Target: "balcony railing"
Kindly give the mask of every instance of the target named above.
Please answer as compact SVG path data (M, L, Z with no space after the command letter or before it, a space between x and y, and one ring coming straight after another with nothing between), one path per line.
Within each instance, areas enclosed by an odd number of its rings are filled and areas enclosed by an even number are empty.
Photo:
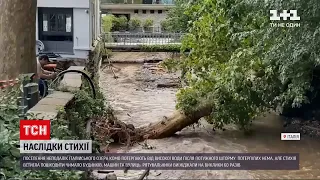
M118 32L114 32L110 33L104 33L104 38L107 46L130 46L151 45L163 45L176 44L180 44L184 33L132 33L126 32L128 33Z
M145 5L152 4L161 4L165 5L166 4L170 5L174 4L174 0L101 0L101 3L104 4L147 4Z

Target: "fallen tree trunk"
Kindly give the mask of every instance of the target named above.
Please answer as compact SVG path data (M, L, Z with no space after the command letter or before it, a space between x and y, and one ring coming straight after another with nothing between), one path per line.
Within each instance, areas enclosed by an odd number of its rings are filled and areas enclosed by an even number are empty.
M186 127L198 122L202 117L204 117L209 116L212 111L213 107L209 105L206 105L199 107L196 111L186 114L183 112L178 110L176 111L169 117L164 120L158 122L147 127L143 127L139 129L141 134L143 135L142 139L158 139L162 138L169 137L180 131Z
M198 120L204 117L209 116L212 111L212 106L208 105L203 105L196 110L187 114L177 109L171 116L151 125L139 128L136 129L132 124L126 124L123 122L116 119L112 113L106 121L105 117L99 117L92 119L91 123L93 135L98 141L105 143L107 139L113 139L113 142L117 142L126 144L131 145L137 142L142 141L148 139L158 139L162 138L169 137L180 131L186 127L198 122Z

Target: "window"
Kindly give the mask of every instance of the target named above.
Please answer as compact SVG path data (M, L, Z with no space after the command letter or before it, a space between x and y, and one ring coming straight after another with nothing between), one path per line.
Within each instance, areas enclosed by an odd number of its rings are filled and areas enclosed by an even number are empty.
M154 10L150 10L150 13L153 14L154 14Z
M134 13L137 14L139 13L139 10L134 10Z
M47 14L43 14L43 28L42 26L43 30L43 31L47 32L48 30L48 19Z
M65 15L63 14L58 14L57 17L57 31L64 32L66 31L65 26L66 28Z
M44 32L49 32L47 31L56 32L71 32L71 28L72 24L71 19L71 15L69 14L53 14L49 13L51 14L43 14L42 27ZM49 15L49 19L48 21L48 17ZM48 28L49 25L49 30Z
M73 37L73 18L72 13L73 15L73 11L72 9L64 8L39 8L39 40L48 41L72 41Z
M146 10L142 10L142 13L145 14L146 14Z
M162 14L162 10L158 10L158 14Z
M48 27L50 27L49 31L56 31L57 28L56 23L56 15L54 14L50 14L49 17L50 17L49 22L50 26Z
M73 30L73 8L44 8L40 7L42 8L38 8L38 35L39 39L44 43L45 47L45 51L51 52L62 53L66 53L70 54L74 53Z
M66 32L72 32L71 28L72 26L72 19L71 15L66 15Z

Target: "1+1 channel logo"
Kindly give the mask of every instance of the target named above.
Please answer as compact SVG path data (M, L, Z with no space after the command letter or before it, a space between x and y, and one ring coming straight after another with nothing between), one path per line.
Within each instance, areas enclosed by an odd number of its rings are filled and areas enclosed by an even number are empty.
M289 28L296 27L300 27L300 23L292 22L294 21L300 21L300 17L297 10L283 10L283 11L279 13L278 10L270 10L270 21L272 21L270 24L271 27L291 27ZM287 21L291 21L291 22L287 22Z

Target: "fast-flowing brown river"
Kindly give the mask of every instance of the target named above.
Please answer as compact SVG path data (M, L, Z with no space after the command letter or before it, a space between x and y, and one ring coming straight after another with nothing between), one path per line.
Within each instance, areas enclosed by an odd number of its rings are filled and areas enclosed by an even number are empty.
M176 136L159 140L151 140L146 143L156 148L151 150L145 149L139 144L130 149L130 152L179 152L183 153L187 152L202 153L228 152L229 153L242 152L246 153L250 152L285 153L300 153L300 170L296 171L211 171L204 170L200 171L150 171L149 179L285 179L320 179L320 143L319 139L313 139L306 137L302 137L301 141L280 141L280 134L283 129L281 117L271 114L266 117L258 119L254 125L255 132L253 136L248 137L244 136L242 132L231 126L225 131L212 131L212 127L204 122L198 127L185 129ZM177 89L169 88L155 88L153 83L157 82L154 74L148 77L147 73L141 73L142 64L113 64L122 70L115 72L118 78L114 79L111 69L104 69L101 73L100 84L103 91L114 110L118 119L136 126L143 126L153 122L159 121L164 116L168 116L174 111ZM115 171L119 179L137 179L143 171L129 171L127 174L122 171ZM161 75L163 82L170 78L169 76Z

